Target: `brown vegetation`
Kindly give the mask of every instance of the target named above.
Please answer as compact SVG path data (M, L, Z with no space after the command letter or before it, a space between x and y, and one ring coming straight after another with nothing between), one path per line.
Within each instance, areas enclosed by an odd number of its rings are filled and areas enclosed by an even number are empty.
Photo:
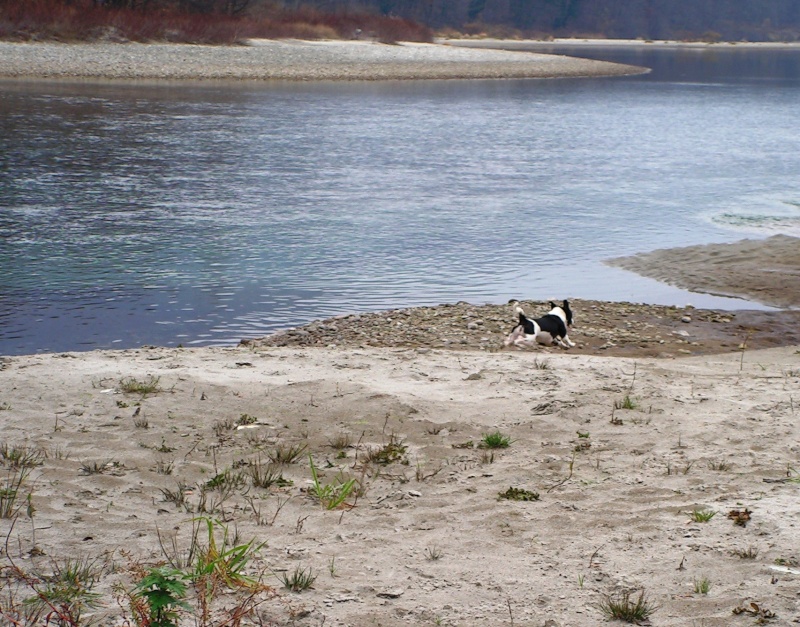
M380 15L376 13L347 11L323 12L305 7L292 10L273 6L248 7L246 0L205 1L115 0L100 2L89 0L31 0L27 2L0 0L0 38L23 41L121 41L151 42L158 41L204 44L235 44L251 38L349 39L368 38L388 43L399 41L427 42L432 40L432 33L428 28L405 19Z

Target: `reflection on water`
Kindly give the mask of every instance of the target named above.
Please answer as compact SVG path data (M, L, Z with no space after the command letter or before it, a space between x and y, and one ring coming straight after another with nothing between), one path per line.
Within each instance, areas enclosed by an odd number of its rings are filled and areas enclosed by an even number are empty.
M729 63L712 79L689 84L657 69L649 76L595 80L434 82L356 84L92 85L5 83L0 99L0 354L128 346L227 343L338 313L455 301L501 302L510 298L578 297L733 307L742 303L690 294L602 265L603 258L659 248L783 233L800 234L800 153L797 60L795 56L770 78L762 76L757 85L729 78ZM707 59L693 74L711 72Z

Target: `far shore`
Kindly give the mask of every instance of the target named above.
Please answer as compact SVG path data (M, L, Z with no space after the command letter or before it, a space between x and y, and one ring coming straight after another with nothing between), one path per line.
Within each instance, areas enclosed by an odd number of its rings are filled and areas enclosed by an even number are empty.
M320 81L455 79L510 79L609 76L647 73L647 68L601 61L527 52L485 49L477 50L451 45L408 43L390 45L369 41L250 40L247 46L217 46L157 43L20 43L0 42L0 79L115 80L245 80Z
M465 38L461 39L443 39L439 42L451 45L479 48L500 48L507 49L518 48L523 49L532 45L560 47L632 47L655 48L738 49L745 48L772 49L800 49L800 41L794 42L768 42L726 41L714 42L662 40L625 39L579 38L557 38L545 40L529 39Z

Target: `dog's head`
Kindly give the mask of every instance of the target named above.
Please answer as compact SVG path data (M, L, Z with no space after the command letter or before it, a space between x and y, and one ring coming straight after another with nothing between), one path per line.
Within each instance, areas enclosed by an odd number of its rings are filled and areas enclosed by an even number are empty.
M573 314L570 308L568 300L563 300L561 305L558 305L550 300L550 304L552 310L560 310L563 314L563 318L568 327L573 326Z

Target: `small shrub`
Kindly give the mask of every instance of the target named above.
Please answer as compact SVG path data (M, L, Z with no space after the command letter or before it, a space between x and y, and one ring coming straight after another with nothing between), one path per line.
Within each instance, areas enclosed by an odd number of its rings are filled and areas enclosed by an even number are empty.
M401 440L392 435L389 442L381 447L367 447L364 459L365 462L383 465L387 465L399 461L403 461L403 457L407 450L407 446L403 444Z
M297 444L293 445L280 445L267 453L267 455L271 462L277 464L291 464L296 463L300 456L305 452L307 445L303 444Z
M711 582L706 576L698 580L696 578L694 581L694 593L699 594L707 595L709 591L711 586Z
M160 377L155 377L150 375L146 380L140 381L132 377L125 378L121 380L119 385L120 389L123 393L127 393L144 395L157 393L162 391L162 389L159 385Z
M187 589L186 580L187 575L183 571L166 566L151 569L135 588L135 595L145 600L149 608L151 625L155 627L177 627L179 616L178 610L181 608L189 610L190 606L184 601Z
M626 591L616 595L609 595L598 604L598 608L607 619L612 619L619 620L630 623L639 623L647 620L658 608L650 602L643 590L639 595L638 599L634 600L631 597L631 592Z
M633 399L628 394L620 401L615 401L614 405L614 409L621 409L632 410L636 408L637 406Z
M438 561L443 556L443 552L435 545L433 545L425 548L424 552L426 559L430 561Z
M280 487L286 487L292 485L291 481L284 478L281 472L273 464L262 464L261 460L259 460L251 465L249 470L250 474L251 482L254 487L267 489L273 486Z
M356 479L351 479L346 481L340 477L337 483L325 484L321 483L310 453L309 458L313 484L308 493L317 499L328 510L336 509L344 504L356 487Z
M239 418L236 423L239 426L251 425L257 423L258 419L255 417L245 413L243 413Z
M308 569L302 568L298 565L295 569L293 573L284 572L277 575L279 579L287 589L293 592L301 592L311 588L318 575L313 574L313 569L309 567Z
M535 501L539 500L539 493L519 488L510 487L504 492L499 493L499 499L502 499L518 501Z
M732 552L733 555L741 559L745 559L752 560L756 559L759 553L759 548L750 546L746 549L734 549Z
M512 442L509 436L504 435L499 431L495 431L495 432L484 434L479 445L480 448L487 448L491 449L508 448Z
M704 523L710 521L716 514L716 512L712 510L698 510L696 509L688 514L691 520L698 523Z

